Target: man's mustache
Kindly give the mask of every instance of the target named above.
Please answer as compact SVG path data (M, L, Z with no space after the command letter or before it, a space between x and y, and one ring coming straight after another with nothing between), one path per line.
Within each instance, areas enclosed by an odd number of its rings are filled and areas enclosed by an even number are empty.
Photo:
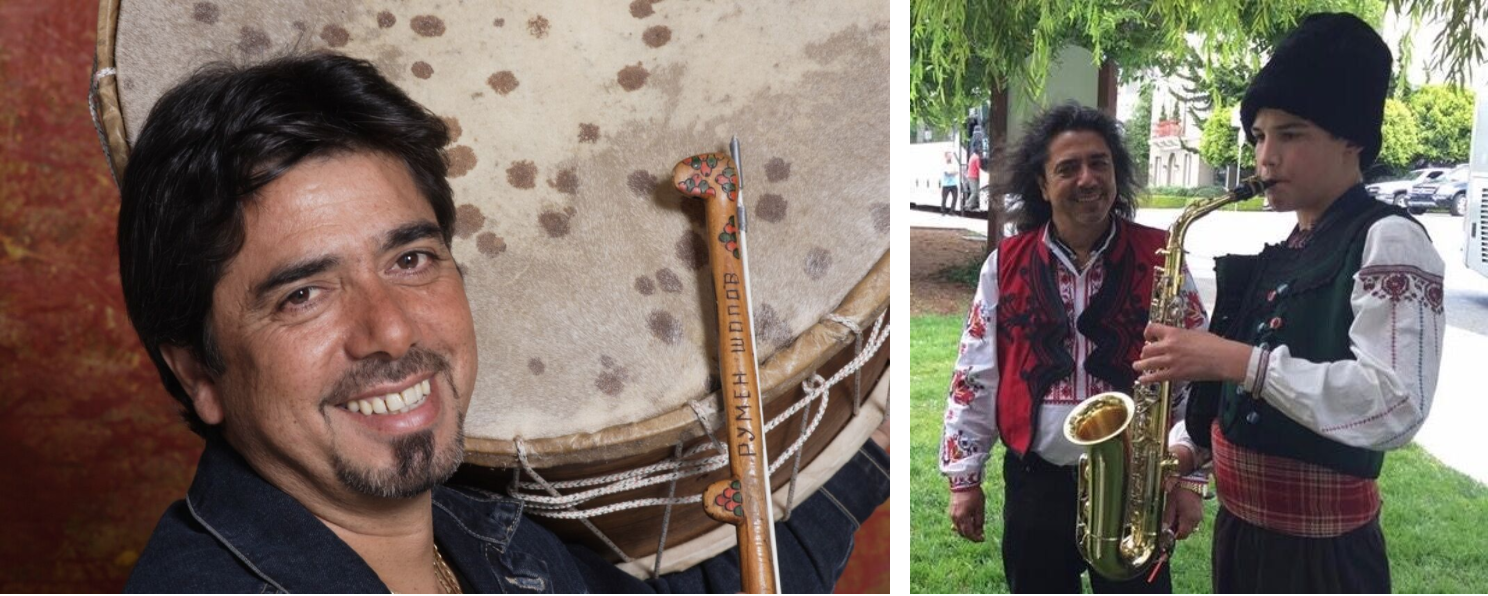
M366 388L381 383L401 381L415 376L422 376L432 372L441 372L448 371L450 367L447 357L428 349L416 346L408 351L401 359L389 361L385 360L365 359L354 364L335 384L321 402L326 406L339 405L364 392Z

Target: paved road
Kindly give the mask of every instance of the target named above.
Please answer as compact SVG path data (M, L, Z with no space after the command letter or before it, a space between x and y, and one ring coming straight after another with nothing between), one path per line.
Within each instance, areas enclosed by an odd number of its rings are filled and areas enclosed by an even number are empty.
M1488 484L1488 458L1482 457L1488 444L1483 422L1488 420L1488 400L1484 400L1488 378L1478 376L1483 355L1488 354L1488 280L1465 267L1462 261L1463 218L1441 213L1430 213L1419 216L1446 266L1444 296L1448 327L1444 340L1442 369L1431 413L1415 440L1446 464ZM1186 244L1190 255L1189 266L1208 304L1212 306L1214 291L1213 258L1226 253L1258 253L1264 244L1285 237L1296 221L1292 215L1266 212L1218 212L1193 223ZM977 234L985 233L985 221L913 211L907 217L910 227L962 228ZM1174 209L1151 209L1139 211L1138 222L1165 229L1179 214Z

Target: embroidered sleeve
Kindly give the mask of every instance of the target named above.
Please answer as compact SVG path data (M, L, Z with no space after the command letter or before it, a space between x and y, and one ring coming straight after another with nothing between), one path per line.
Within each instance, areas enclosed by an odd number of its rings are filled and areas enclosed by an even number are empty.
M941 471L949 480L952 491L980 486L990 449L997 438L995 422L995 397L998 386L998 374L996 357L996 335L993 326L998 295L996 255L995 251L984 264L959 346L959 352L949 387L940 454Z
M1355 318L1348 334L1356 360L1316 363L1291 356L1285 345L1259 355L1247 377L1269 403L1309 429L1346 445L1381 450L1399 448L1411 440L1429 412L1438 377L1445 324L1442 287L1444 264L1422 228L1402 217L1389 217L1374 223L1367 235L1360 269L1355 277L1351 303Z

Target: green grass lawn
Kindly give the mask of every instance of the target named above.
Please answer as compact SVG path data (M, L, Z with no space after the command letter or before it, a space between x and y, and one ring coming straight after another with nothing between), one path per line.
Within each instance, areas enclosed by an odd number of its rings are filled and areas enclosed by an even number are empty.
M999 466L992 466L986 485L988 500L987 543L975 544L956 536L947 517L948 489L938 470L938 448L947 387L963 320L961 316L916 316L911 319L911 588L914 593L1007 592L1000 556L1000 514L1002 503ZM1483 593L1488 590L1488 487L1446 467L1414 445L1388 455L1380 481L1384 500L1383 524L1390 558L1393 590L1404 593ZM1172 563L1175 593L1206 593L1210 592L1209 555L1216 501L1207 501L1205 523L1193 536L1180 543ZM992 462L1001 462L1002 448L995 449Z
M1138 197L1138 208L1173 208L1180 209L1196 198L1192 197L1182 197L1166 195L1142 195ZM1223 210L1230 211L1262 211L1264 203L1262 197L1256 197L1224 207Z

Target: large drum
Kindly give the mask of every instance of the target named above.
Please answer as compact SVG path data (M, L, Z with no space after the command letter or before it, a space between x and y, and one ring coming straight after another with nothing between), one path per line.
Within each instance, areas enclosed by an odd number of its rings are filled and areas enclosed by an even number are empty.
M685 567L732 545L734 531L706 518L697 502L703 486L727 474L715 435L720 427L714 301L700 205L669 187L671 167L684 156L723 149L732 134L741 138L744 205L749 209L749 264L766 416L779 418L769 435L779 516L807 496L856 450L885 416L889 216L889 6L887 2L762 0L753 2L563 1L403 3L392 0L265 1L103 0L93 107L116 176L153 103L165 90L206 62L250 63L290 53L328 49L369 60L417 101L445 119L455 135L447 154L458 211L454 254L467 268L466 284L478 331L480 375L466 423L468 458L463 478L528 501L527 509L569 539L586 541L639 575Z

